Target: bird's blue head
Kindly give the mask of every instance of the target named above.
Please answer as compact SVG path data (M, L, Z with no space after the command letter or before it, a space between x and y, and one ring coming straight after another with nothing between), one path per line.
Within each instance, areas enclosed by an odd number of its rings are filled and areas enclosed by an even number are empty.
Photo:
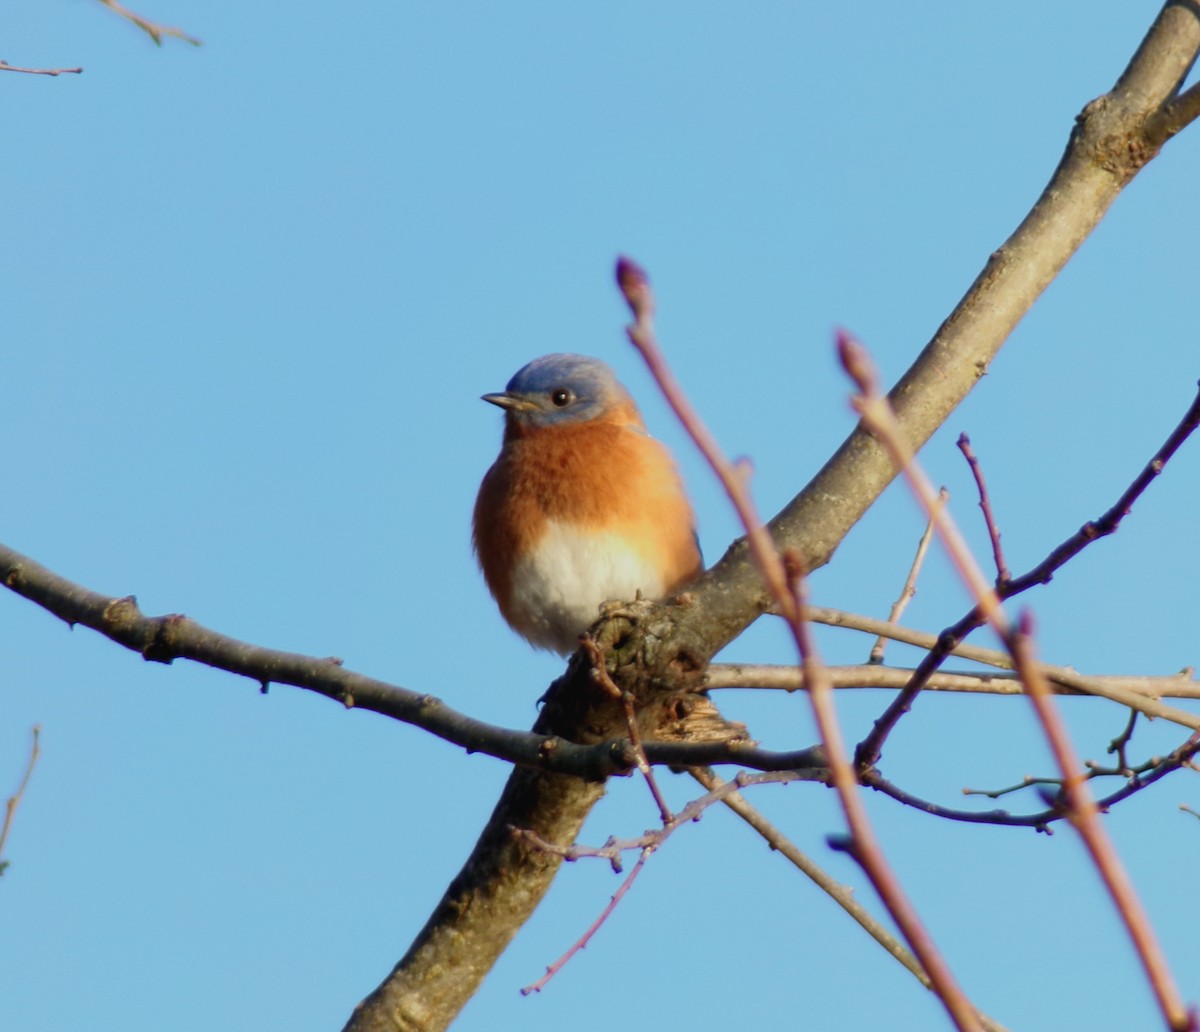
M609 366L597 359L581 355L558 353L537 358L522 368L510 379L504 392L483 395L482 399L505 409L510 425L541 428L583 422L606 416L622 408L636 410L629 394L616 378Z

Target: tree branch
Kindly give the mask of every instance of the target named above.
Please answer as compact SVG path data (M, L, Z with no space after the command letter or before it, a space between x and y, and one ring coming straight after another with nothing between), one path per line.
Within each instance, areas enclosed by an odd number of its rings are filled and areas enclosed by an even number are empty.
M161 47L164 37L175 38L194 46L202 46L202 41L190 35L180 28L166 26L148 19L126 7L117 0L99 0L99 2L147 34L157 46Z
M1119 193L1159 150L1164 140L1149 135L1147 120L1173 98L1200 46L1200 18L1193 3L1169 0L1111 93L1087 105L1078 117L1064 155L1038 201L1011 237L991 257L971 287L914 363L888 395L909 446L918 450L981 378L1013 329L1107 212ZM779 548L798 550L810 572L826 564L843 538L897 473L888 453L859 425L813 480L768 525ZM770 606L770 600L743 543L738 542L691 590L690 624L704 631L714 654Z
M8 71L36 75L56 77L62 74L81 74L85 70L81 67L44 69L24 67L12 65L0 59L0 71Z
M313 657L254 645L222 634L179 614L151 617L141 614L134 598L105 596L72 582L10 548L0 545L0 583L59 617L70 626L83 625L142 655L145 660L168 664L180 657L254 680L264 692L271 683L286 684L314 692L350 708L376 712L427 731L470 752L480 752L518 765L595 781L628 773L637 767L637 754L627 737L612 736L583 745L554 732L524 731L499 727L458 712L434 696L416 692L344 669L338 659ZM760 749L745 740L729 737L702 741L649 741L643 744L648 762L657 765L735 764L761 770L810 769L818 773L824 765L818 750L775 752Z
M1139 695L1152 702L1164 697L1200 699L1200 682L1187 671L1170 675L1082 675L1068 669L1042 664L1041 669L1055 695L1113 697L1118 694ZM703 683L706 690L737 689L760 689L794 691L805 689L803 672L795 666L767 664L712 664L706 673ZM1011 696L1025 694L1020 678L1013 672L938 671L931 675L923 690ZM911 679L915 669L871 664L828 666L832 686L839 689L902 689ZM1189 727L1200 720L1178 709L1179 722ZM1148 715L1171 718L1169 707L1166 712L1149 711ZM937 636L927 635L931 647Z

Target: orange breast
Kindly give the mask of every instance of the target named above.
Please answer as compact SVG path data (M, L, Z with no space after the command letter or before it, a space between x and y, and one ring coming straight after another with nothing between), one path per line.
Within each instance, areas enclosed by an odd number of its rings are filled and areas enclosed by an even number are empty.
M566 652L574 648L576 637L595 620L600 604L613 598L613 585L627 586L631 578L650 580L649 572L636 576L628 572L637 568L657 574L654 583L628 585L627 600L639 589L650 598L667 594L701 572L702 563L694 535L694 517L669 453L624 412L609 420L543 428L510 435L498 459L484 478L474 512L474 542L485 578L508 623L536 644ZM586 546L589 534L601 535L607 549L625 549L609 563ZM561 531L548 539L550 525ZM572 556L573 541L582 543Z

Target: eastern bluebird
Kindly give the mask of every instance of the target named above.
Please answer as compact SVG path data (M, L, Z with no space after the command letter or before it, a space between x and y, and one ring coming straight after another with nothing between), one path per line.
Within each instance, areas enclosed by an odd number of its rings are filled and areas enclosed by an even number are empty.
M504 392L483 395L482 399L506 410L501 453L483 479L474 510L473 543L487 583L506 621L533 645L567 655L577 647L580 634L598 619L603 602L664 597L703 570L692 511L669 451L649 436L635 402L607 365L597 359L573 354L551 354L531 361L511 378Z

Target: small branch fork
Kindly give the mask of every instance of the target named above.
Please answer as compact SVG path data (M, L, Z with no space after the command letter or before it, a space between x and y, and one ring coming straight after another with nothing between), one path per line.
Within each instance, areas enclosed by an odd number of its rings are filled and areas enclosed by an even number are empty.
M1111 508L1096 520L1087 522L1073 535L1054 548L1040 563L1021 576L1005 579L1001 574L994 588L983 581L977 572L970 576L980 578L978 583L968 582L979 602L957 622L944 630L935 645L919 664L909 685L895 697L856 750L856 761L860 770L866 770L878 762L886 739L902 716L908 711L927 679L967 635L987 622L1002 601L1015 596L1036 585L1048 583L1058 570L1096 540L1115 532L1135 502L1161 472L1169 460L1200 424L1200 396L1198 392L1182 419L1155 454ZM890 422L888 432L894 442L896 461L911 462L911 452L895 425L895 418L889 413L880 417ZM853 342L844 333L838 347L848 355L844 361L855 362ZM926 480L919 488L913 485L926 505L933 492ZM989 531L995 531L994 521L989 521Z
M117 0L99 0L100 3L147 34L157 46L161 46L165 37L174 38L194 46L203 46L202 41L179 28L166 26L148 19L126 7ZM13 65L0 59L0 71L7 71L33 75L55 77L66 74L82 74L84 69L80 67L36 68Z
M916 584L933 536L934 523L929 521L919 541L917 549L902 591L890 609L887 622L891 624L897 623L911 600L916 595ZM880 634L870 652L868 662L873 665L883 663L887 635ZM944 486L939 493L939 503L945 505L949 497L948 490Z
M887 400L880 392L874 370L864 349L846 333L840 333L837 347L843 364L860 391L852 402L867 426L890 453L940 537L954 565L976 601L975 609L1006 645L1027 689L1063 777L1061 794L1066 817L1080 835L1124 923L1144 969L1168 1028L1175 1032L1195 1032L1200 1025L1196 1011L1186 1008L1134 889L1099 818L1100 810L1086 789L1086 779L1052 701L1051 692L1033 654L1030 619L1026 616L1014 627L999 604L998 591L988 584L945 509L938 506L931 485L913 456ZM1162 466L1156 457L1121 500L1101 521L1108 520L1111 534L1128 508ZM1172 454L1200 418L1200 398L1196 399L1185 423L1191 424L1166 455ZM1076 555L1083 544L1062 551ZM1200 736L1197 732L1185 745L1190 748Z
M99 0L99 2L121 17L127 20L149 36L157 46L161 46L165 37L174 38L194 46L201 46L203 41L190 35L180 28L166 26L148 19L126 7L117 0Z
M1050 825L1065 818L1068 814L1057 802L1049 808L1033 814L1013 814L1005 810L980 811L954 809L921 798L894 785L873 768L860 774L861 783L903 804L928 815L959 822L1033 828L1040 832L1051 833ZM1200 735L1195 734L1164 758L1150 760L1136 769L1121 788L1098 800L1096 806L1102 812L1140 792L1174 771L1192 767L1192 761L1200 751ZM995 797L1038 784L1062 786L1062 778L1030 778L1008 789L986 794ZM1080 775L1086 779L1113 774L1113 771L1088 769Z
M678 814L665 817L661 828L649 831L632 840L620 840L611 837L602 847L562 846L548 842L528 830L511 827L512 834L545 852L560 856L569 863L585 857L599 857L608 860L616 873L623 872L622 853L635 850L639 852L638 860L595 920L566 952L547 968L545 974L535 982L521 989L522 996L540 992L577 953L585 948L631 888L649 858L679 827L699 820L707 808L734 795L741 789L756 784L789 782L797 779L795 772L776 772L753 775L740 774L731 781L722 783L688 804Z

